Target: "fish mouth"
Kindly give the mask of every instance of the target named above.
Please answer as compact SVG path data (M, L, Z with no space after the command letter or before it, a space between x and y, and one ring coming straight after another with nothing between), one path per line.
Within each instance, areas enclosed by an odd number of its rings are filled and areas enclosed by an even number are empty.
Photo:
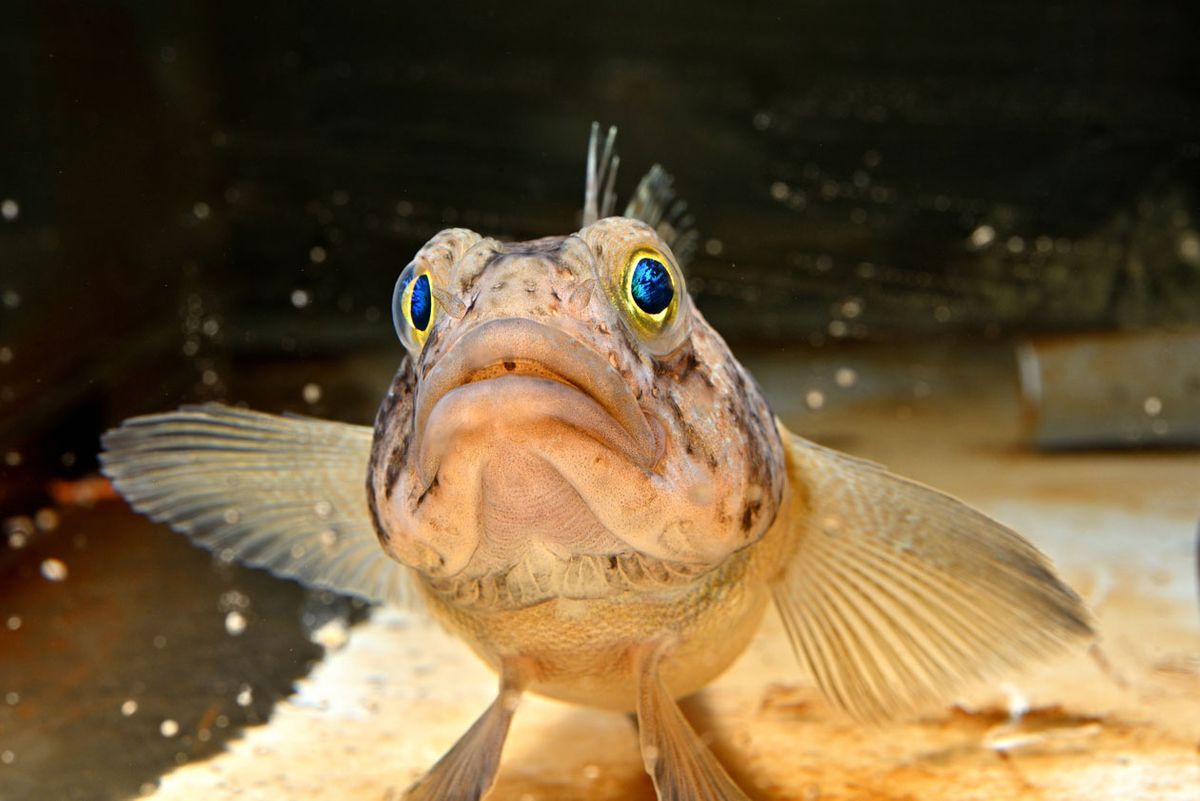
M620 372L591 347L557 327L524 318L502 318L479 323L455 342L419 384L415 410L415 431L420 439L417 469L426 488L434 482L441 461L458 434L503 420L509 427L550 420L591 437L643 470L651 470L665 448L663 433L653 425Z

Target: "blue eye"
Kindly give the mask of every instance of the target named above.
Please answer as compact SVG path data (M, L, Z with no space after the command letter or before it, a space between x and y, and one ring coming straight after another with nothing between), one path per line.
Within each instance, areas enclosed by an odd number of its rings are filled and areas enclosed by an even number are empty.
M429 325L432 311L431 293L429 279L427 274L422 274L416 278L411 295L409 317L414 328L422 332L426 331Z
M651 315L659 314L671 304L675 292L671 276L664 264L658 260L650 257L644 257L639 260L634 268L630 281L630 293L637 306L644 312Z

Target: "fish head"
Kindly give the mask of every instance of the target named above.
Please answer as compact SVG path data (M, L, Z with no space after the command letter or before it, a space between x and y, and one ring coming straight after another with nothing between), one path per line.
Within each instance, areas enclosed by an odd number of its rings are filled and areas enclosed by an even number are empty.
M658 585L706 572L763 536L776 517L784 485L784 455L772 414L756 385L694 306L675 257L653 228L638 220L608 217L567 236L506 244L463 229L443 230L423 247L398 279L393 309L398 332L408 352L378 413L367 489L380 543L393 558L419 571L446 596L527 605L551 597L600 597L632 589L639 581Z

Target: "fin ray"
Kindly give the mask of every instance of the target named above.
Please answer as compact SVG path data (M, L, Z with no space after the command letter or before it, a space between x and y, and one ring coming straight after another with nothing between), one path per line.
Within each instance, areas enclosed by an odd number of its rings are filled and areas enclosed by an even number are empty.
M661 680L658 667L666 646L661 645L645 648L639 656L637 717L642 753L646 768L654 783L659 801L750 801L694 731Z
M1046 557L1016 533L952 497L890 473L878 465L817 446L780 427L796 492L797 550L772 593L797 656L830 700L860 718L881 719L940 701L969 682L1024 663L1092 634L1090 618L1080 599L1058 579Z
M520 664L505 663L502 673L500 690L495 700L435 765L409 788L403 796L404 801L477 801L485 795L494 783L502 750L519 700L524 679Z
M102 470L136 510L189 536L194 542L217 552L229 551L241 561L308 584L365 598L414 605L407 568L389 559L379 546L367 506L366 477L372 438L371 428L296 416L275 416L212 403L182 407L174 412L132 418L103 437Z

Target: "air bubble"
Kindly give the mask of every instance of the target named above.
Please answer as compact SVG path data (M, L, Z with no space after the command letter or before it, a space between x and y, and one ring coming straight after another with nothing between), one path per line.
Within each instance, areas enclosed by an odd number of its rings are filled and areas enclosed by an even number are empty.
M978 249L982 249L994 241L996 234L995 229L990 225L979 225L970 235L968 241L971 248Z
M50 581L60 582L65 580L68 575L68 569L65 563L60 560L54 558L50 558L43 561L40 566L40 572L43 577Z
M226 614L224 623L227 633L233 636L240 636L246 629L247 625L247 621L244 615L237 611L231 611Z

